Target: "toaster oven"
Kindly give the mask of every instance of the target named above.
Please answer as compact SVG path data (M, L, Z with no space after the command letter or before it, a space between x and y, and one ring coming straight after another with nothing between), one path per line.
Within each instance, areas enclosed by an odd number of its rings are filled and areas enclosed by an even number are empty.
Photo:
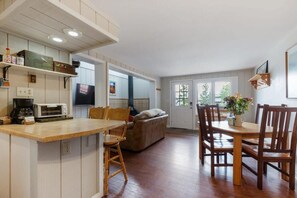
M63 103L59 103L57 104L34 104L33 109L34 107L34 117L37 118L55 117L66 116L67 114L67 105Z

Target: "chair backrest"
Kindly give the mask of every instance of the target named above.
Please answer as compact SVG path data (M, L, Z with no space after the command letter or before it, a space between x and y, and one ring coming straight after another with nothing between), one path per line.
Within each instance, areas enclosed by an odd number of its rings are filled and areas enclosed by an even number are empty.
M212 121L221 121L220 111L219 104L216 104L212 105L208 105L210 109L210 112Z
M108 106L106 107L93 107L89 109L89 118L94 119L107 119L107 116L109 108Z
M107 119L110 120L114 120L125 121L125 124L122 126L115 129L109 131L110 134L117 135L123 137L125 137L127 128L127 124L129 117L130 112L130 108L110 108L108 111L107 115Z
M263 111L264 105L258 104L257 105L256 113L255 122L257 124L259 124L260 113L264 112ZM268 117L269 118L270 118L267 123L268 126L272 126L273 115L270 111ZM273 107L287 107L287 105L285 104L281 104L280 106L276 105L273 105Z
M199 120L200 131L200 135L202 142L205 140L211 143L211 147L214 147L213 140L214 139L213 136L212 122L211 111L208 105L197 105L198 116Z
M202 105L203 106L207 105L208 106L210 110L210 114L212 121L221 121L221 116L220 111L219 104L215 104L211 105L205 104L206 105ZM197 113L198 111L198 107L201 106L201 105L197 104ZM205 115L206 117L206 114Z
M264 105L261 124L259 140L259 156L263 156L263 152L277 152L288 153L295 158L296 148L296 144L297 122L297 107L279 107ZM264 141L267 123L271 114L273 114L273 118L272 125L273 129L271 141L269 146L264 146ZM288 149L288 139L289 131L292 131L290 146ZM292 127L292 129L289 128Z

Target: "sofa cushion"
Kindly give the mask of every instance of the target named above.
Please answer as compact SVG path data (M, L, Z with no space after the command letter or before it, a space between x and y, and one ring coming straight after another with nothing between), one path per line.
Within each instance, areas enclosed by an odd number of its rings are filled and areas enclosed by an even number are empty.
M166 112L162 110L157 108L153 108L155 109L146 110L141 112L141 114L144 114L148 116L149 118L161 115L164 115L165 113Z
M135 116L134 115L134 119L133 122L137 122L136 121L149 118L146 114L140 113L138 114Z

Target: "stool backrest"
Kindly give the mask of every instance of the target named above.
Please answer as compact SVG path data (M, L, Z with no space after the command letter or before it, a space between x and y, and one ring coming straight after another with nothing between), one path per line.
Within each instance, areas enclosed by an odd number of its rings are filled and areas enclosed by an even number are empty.
M107 116L109 108L108 106L106 107L93 107L89 109L89 118L94 119L107 119Z
M110 108L108 111L107 115L107 119L110 120L126 121L125 122L125 124L123 126L113 129L109 131L110 134L117 135L123 137L125 137L127 128L127 125L129 117L130 112L130 108Z

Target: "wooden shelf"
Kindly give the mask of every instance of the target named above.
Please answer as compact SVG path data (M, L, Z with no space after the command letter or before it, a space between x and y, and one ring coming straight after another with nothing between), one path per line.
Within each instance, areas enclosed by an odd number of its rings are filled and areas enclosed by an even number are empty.
M7 86L0 86L1 89L9 89L11 87Z
M78 76L76 75L70 74L53 71L41 69L39 68L32 67L21 65L9 63L4 62L0 62L0 68L4 69L3 70L3 78L6 79L7 77L7 73L8 69L13 68L18 69L16 70L27 71L31 73L29 74L37 74L35 73L51 75L56 76L64 77L64 88L66 88L66 84L69 79L69 78Z
M265 73L263 74L257 74L253 76L253 77L249 79L249 81L254 88L256 89L260 89L270 86L270 73Z
M11 68L16 68L18 70L27 71L31 73L31 74L35 74L35 73L51 75L65 77L76 77L77 75L70 74L58 72L54 71L46 70L38 68L21 65L13 64L12 63L0 62L0 68L5 68L11 66Z

